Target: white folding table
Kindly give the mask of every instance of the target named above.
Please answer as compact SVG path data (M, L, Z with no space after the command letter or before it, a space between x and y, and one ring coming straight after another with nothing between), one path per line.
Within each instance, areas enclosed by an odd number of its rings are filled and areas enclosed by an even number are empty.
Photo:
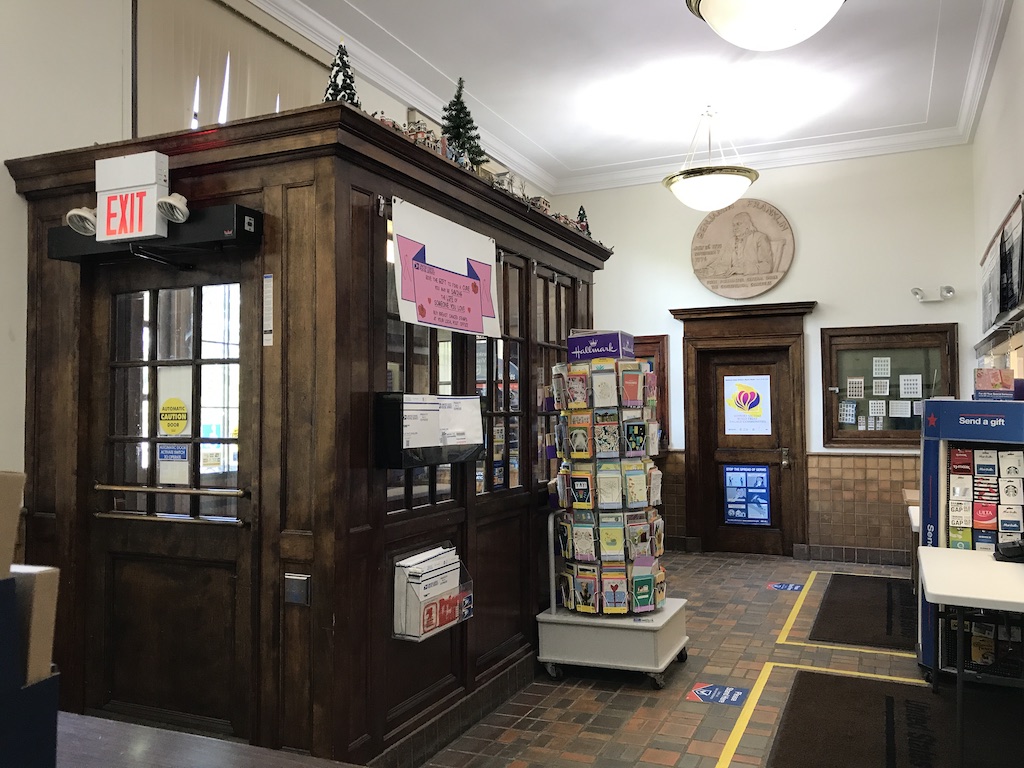
M919 547L918 552L921 584L926 599L931 603L955 608L957 623L956 700L956 729L959 764L963 765L964 746L963 733L963 684L965 657L965 609L982 609L1024 612L1024 563L996 561L991 552L933 547ZM941 661L937 642L933 671L933 685L937 685ZM939 621L936 620L936 642Z

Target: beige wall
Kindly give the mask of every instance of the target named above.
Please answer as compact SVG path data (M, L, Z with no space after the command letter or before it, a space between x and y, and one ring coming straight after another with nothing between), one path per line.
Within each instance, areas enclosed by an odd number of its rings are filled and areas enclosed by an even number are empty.
M130 127L129 71L130 39L130 0L4 0L0 36L0 96L5 106L5 119L0 122L0 156L4 160L128 138ZM24 463L26 299L26 207L23 199L15 193L12 177L4 170L0 172L0 334L0 403L0 470L22 470Z
M786 215L795 234L796 250L793 266L783 280L766 294L739 302L725 299L704 288L691 271L690 246L694 232L705 215L682 206L662 185L652 184L557 198L552 203L556 210L574 210L584 204L593 235L616 251L595 280L595 322L601 328L621 328L637 334L668 334L671 340L669 385L672 448L683 448L682 325L671 316L670 309L726 305L818 301L818 307L805 319L808 422L807 446L810 451L823 450L820 328L829 327L956 322L960 327L962 372L971 367L972 347L978 334L976 274L971 188L971 150L965 146L764 171L747 196L769 201ZM921 304L912 297L909 289L917 285L933 296L939 284L952 284L958 293L953 301ZM961 392L967 380L961 375Z

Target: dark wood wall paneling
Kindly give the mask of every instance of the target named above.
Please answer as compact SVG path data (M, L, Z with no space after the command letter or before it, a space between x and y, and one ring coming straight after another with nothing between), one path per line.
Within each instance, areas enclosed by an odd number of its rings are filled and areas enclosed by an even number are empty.
M7 162L19 191L30 201L29 274L28 553L65 568L57 650L65 708L82 710L86 604L84 544L94 479L78 477L83 448L73 439L82 417L81 376L89 376L90 325L80 326L89 297L88 269L46 259L46 232L68 208L92 202L95 159L156 149L171 157L171 186L199 206L233 201L265 212L261 253L243 260L243 318L260 350L257 370L243 380L242 397L259 424L243 421L239 448L258 458L251 486L251 551L238 553L237 565L252 582L251 603L238 609L236 575L217 557L194 558L187 567L128 554L112 563L109 584L124 584L123 594L146 600L163 593L174 572L203 582L224 610L233 611L239 636L249 633L253 657L235 664L249 675L239 688L251 691L252 741L355 762L367 761L531 652L534 626L542 496L534 486L477 498L471 471L452 473L461 487L454 500L414 511L387 514L385 471L373 466L372 393L385 387L386 219L379 214L378 198L398 197L494 238L499 247L587 282L611 252L409 142L348 105L334 104L233 123L207 133L181 133ZM457 543L475 582L475 619L420 644L391 639L394 561L445 539ZM275 275L274 345L260 347L262 274ZM283 604L284 573L311 575L312 605ZM457 372L463 391L473 391L472 344L465 343ZM589 324L592 312L589 284L577 309L577 324ZM225 705L212 690L206 710L215 721ZM147 642L141 624L116 642ZM115 624L128 603L114 602ZM531 405L521 428L530 434Z

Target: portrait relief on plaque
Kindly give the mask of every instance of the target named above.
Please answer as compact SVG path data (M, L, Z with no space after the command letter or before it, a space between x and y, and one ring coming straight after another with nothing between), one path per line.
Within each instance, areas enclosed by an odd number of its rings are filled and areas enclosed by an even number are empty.
M776 207L762 200L744 198L723 209L709 213L698 227L693 237L691 248L691 260L694 273L703 285L716 294L728 298L739 299L757 296L771 289L782 279L792 264L795 248L794 235L787 219Z

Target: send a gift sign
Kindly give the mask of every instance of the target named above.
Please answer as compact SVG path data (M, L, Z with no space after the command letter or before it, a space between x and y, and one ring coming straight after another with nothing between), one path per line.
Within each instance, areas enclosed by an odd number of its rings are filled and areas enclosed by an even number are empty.
M395 282L401 319L405 322L447 329L464 333L500 337L500 323L495 275L496 264L494 240L415 206L398 198L393 198L392 213L394 248L392 254L396 272Z

